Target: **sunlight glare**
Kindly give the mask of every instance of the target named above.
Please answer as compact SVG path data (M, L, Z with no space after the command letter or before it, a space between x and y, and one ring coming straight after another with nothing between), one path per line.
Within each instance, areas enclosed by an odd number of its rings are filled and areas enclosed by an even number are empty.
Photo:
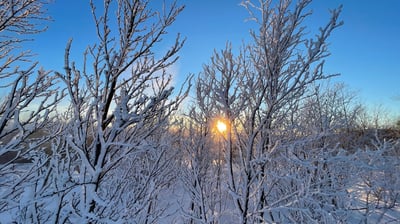
M219 132L222 133L226 132L227 128L227 126L223 121L219 120L218 119L216 126Z

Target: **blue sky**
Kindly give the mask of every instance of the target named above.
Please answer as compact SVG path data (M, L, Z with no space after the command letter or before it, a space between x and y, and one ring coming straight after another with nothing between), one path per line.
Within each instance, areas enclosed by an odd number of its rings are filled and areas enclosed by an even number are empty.
M352 90L357 92L363 102L370 105L376 105L381 104L396 114L400 114L400 99L395 101L396 96L400 98L400 13L400 0L392 0L375 1L369 0L361 1L355 0L315 0L309 7L314 13L307 21L311 32L315 32L318 27L323 25L329 20L329 10L343 4L343 9L341 17L345 24L334 32L329 40L332 55L327 59L325 69L326 73L339 73L342 75L332 80L345 82ZM181 0L177 2L187 6L170 29L170 36L163 44L168 47L177 32L187 38L186 43L180 54L181 58L174 69L177 73L178 82L191 73L198 74L202 70L203 63L208 63L214 49L219 50L224 48L228 40L232 42L233 47L240 48L242 41L249 40L249 29L255 24L245 21L248 15L245 9L239 5L240 0ZM56 0L49 7L49 12L54 21L48 24L49 28L47 32L36 37L36 41L30 44L33 51L38 53L38 59L44 68L62 71L64 59L64 48L69 38L73 38L72 55L76 61L80 60L87 45L93 43L94 33L93 20L91 16L88 1L77 1Z

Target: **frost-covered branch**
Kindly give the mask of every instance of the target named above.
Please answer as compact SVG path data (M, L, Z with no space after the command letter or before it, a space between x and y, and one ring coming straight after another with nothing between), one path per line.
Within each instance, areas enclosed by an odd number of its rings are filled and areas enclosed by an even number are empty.
M37 68L39 63L34 61L34 55L28 50L23 50L24 42L33 40L33 35L43 32L46 28L44 24L50 18L45 15L44 6L48 1L31 0L13 1L0 1L0 91L4 94L0 101L0 183L1 187L0 194L0 207L2 217L8 217L7 213L12 214L19 210L19 218L25 222L38 222L39 217L34 217L42 203L37 202L37 188L43 179L41 171L46 168L50 146L49 142L60 134L62 128L54 123L58 104L66 94L57 86L57 78L41 68ZM54 131L48 131L51 126Z
M166 143L161 141L163 135L167 135L169 120L187 94L187 86L183 86L176 94L171 84L173 74L169 73L169 67L178 60L177 52L182 48L184 41L178 34L170 49L162 53L158 51L158 44L167 33L167 29L174 21L183 8L175 3L158 11L150 8L148 1L133 1L123 0L114 2L106 0L103 4L103 8L99 9L100 4L92 1L90 3L98 40L88 48L84 55L84 64L82 69L78 68L70 57L70 53L73 46L71 40L67 45L65 52L65 72L57 72L57 76L63 81L69 94L71 104L67 119L66 148L76 159L73 163L79 171L77 183L83 184L83 190L73 197L78 206L71 211L81 220L101 221L108 217L112 220L131 220L133 213L135 219L149 218L161 211L157 208L155 199L158 193L164 186L156 183L168 180L156 171L168 167L170 163L165 162ZM123 186L132 187L128 201L125 195L129 188L125 189ZM116 183L121 185L122 189L113 188ZM122 177L118 176L117 172L122 172ZM131 205L129 200L137 202ZM122 167L129 169L126 173Z

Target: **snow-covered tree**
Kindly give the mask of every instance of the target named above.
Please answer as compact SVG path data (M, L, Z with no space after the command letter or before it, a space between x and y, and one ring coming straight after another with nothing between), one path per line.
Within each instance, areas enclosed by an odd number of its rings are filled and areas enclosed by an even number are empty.
M215 51L210 64L204 65L203 70L198 79L196 85L196 104L199 111L202 111L204 116L211 120L220 120L225 123L226 127L225 132L216 137L218 141L222 141L222 145L217 150L224 152L225 164L223 185L225 190L223 194L224 199L229 194L228 189L233 192L237 191L237 182L234 171L236 162L234 160L235 148L237 148L233 140L233 134L238 132L237 128L242 126L239 117L248 104L247 100L242 94L241 86L246 78L242 75L246 74L246 64L243 55L235 57L233 53L231 44L227 44L225 49L219 52ZM239 200L233 199L227 199L227 201L231 201L238 207ZM215 122L208 125L216 126Z
M191 108L189 114L183 118L179 128L181 136L179 143L179 147L181 158L180 178L184 192L182 206L183 216L183 220L187 220L190 223L218 223L230 220L232 207L226 186L226 172L224 172L225 160L225 142L221 136L226 135L225 130L219 130L216 126L217 122L222 122L222 118L215 118L209 115L215 112L209 106L201 108L195 107Z
M179 143L179 147L181 158L181 165L179 175L182 187L186 191L183 195L182 202L183 219L188 221L188 223L208 223L218 221L216 214L221 212L217 209L217 205L220 201L218 190L220 187L221 179L220 171L217 166L217 154L214 150L211 132L209 126L206 122L202 121L195 122L194 119L181 123L180 127L181 137Z
M352 138L353 132L360 129L359 122L359 116L364 110L363 106L357 102L355 93L349 91L347 87L342 83L338 83L333 85L328 82L324 84L320 83L310 90L310 97L306 98L296 110L293 115L286 122L289 127L289 135L296 136L318 136L318 140L315 144L325 145L325 147L336 147L340 142L340 147L349 150L359 147L357 139Z
M152 223L161 218L168 205L159 203L160 193L171 183L173 162L170 151L173 140L168 137L170 117L176 110L187 93L185 88L178 89L175 93L171 83L173 74L169 74L169 69L178 59L177 53L182 48L184 41L178 34L175 41L169 49L163 52L159 44L167 33L167 29L174 21L183 8L174 2L164 6L159 10L150 7L149 1L132 1L128 0L114 1L106 0L101 4L90 0L97 40L91 44L83 54L81 69L69 55L73 48L72 40L67 43L64 61L64 71L57 71L56 75L66 88L70 106L62 115L58 116L58 125L63 126L63 133L51 142L51 156L45 167L39 171L46 177L40 182L40 188L33 191L43 204L37 212L38 222L42 222L101 223L107 222Z
M290 218L291 213L284 209L277 209L286 204L308 197L299 193L298 187L304 185L310 171L292 176L297 182L290 183L290 178L280 178L285 169L295 170L300 168L284 152L289 150L291 144L285 141L280 134L285 128L285 121L305 98L310 87L318 81L334 76L323 72L324 59L329 55L327 41L332 31L342 24L338 20L340 9L331 11L332 16L326 25L319 29L314 38L309 38L304 22L311 13L307 11L307 7L312 1L306 0L295 1L283 0L278 2L270 1L259 1L257 5L251 1L243 1L242 5L250 12L250 20L257 22L258 30L251 32L252 42L244 46L238 57L234 57L229 47L223 52L214 54L210 66L205 66L204 72L200 75L199 84L202 88L197 94L199 105L206 104L211 101L217 112L228 119L229 123L228 137L226 138L227 166L228 178L227 183L238 215L242 223L287 221L295 218ZM298 204L294 212L303 215L311 211L302 211L302 205ZM307 222L308 218L299 221ZM312 219L319 219L311 215Z
M46 161L44 149L49 141L61 131L54 129L49 133L47 125L55 120L55 110L57 104L65 94L56 87L56 77L43 69L37 67L39 63L34 60L34 52L24 49L25 43L33 40L34 36L46 30L45 24L49 19L45 13L44 7L49 1L37 0L25 0L17 1L1 0L0 5L0 91L2 96L0 100L0 209L0 215L6 219L15 211L20 211L19 217L26 218L26 222L34 222L36 218L32 210L24 212L22 210L32 203L34 191L28 189L35 189L35 184L41 177L36 175L38 169L44 165Z

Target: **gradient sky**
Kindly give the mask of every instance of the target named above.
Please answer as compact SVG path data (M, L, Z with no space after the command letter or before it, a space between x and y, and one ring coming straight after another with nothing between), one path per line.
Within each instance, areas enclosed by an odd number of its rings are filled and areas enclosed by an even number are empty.
M315 32L319 26L325 25L329 18L329 10L343 4L343 10L341 15L344 25L336 30L329 39L331 56L327 59L325 69L326 73L341 73L340 77L333 78L333 82L344 82L352 90L357 92L362 102L372 106L381 104L395 114L400 115L400 0L366 0L362 1L354 0L315 0L308 8L314 12L307 22L310 28L309 32ZM187 38L185 46L180 53L181 59L173 68L177 73L177 83L190 73L198 74L202 69L202 65L209 62L214 49L219 50L224 48L228 40L232 42L233 47L240 48L242 41L249 40L249 29L254 26L253 22L246 22L247 12L243 7L239 6L240 0L181 0L177 2L187 6L170 29L171 39L166 38L161 48L170 46L177 32ZM47 8L54 21L50 23L48 31L36 37L36 41L30 44L31 49L38 54L38 59L44 68L62 71L64 59L64 48L69 38L73 38L72 53L73 60L79 61L87 45L93 43L94 33L93 20L91 16L88 1L74 0L56 0Z

